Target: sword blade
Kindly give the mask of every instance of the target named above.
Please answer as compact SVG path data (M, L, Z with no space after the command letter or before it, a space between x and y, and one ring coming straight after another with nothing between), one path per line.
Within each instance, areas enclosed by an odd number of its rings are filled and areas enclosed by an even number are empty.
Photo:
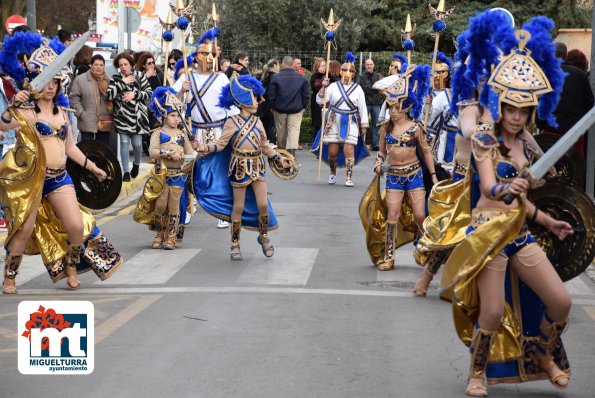
M45 68L30 84L33 89L38 92L42 90L60 71L65 66L69 63L88 40L90 36L90 32L87 32L79 37L58 56L55 61Z
M531 171L537 178L541 178L545 176L550 168L556 164L579 139L595 123L595 107L594 107L589 111L567 132L543 155L530 167Z

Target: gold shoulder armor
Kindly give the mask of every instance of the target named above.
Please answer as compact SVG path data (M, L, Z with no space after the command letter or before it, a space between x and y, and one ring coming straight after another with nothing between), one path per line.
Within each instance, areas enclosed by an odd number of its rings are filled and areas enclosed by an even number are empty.
M480 132L473 135L471 139L473 156L474 156L476 160L480 161L488 157L493 159L497 157L499 149L499 144L497 139L493 134Z

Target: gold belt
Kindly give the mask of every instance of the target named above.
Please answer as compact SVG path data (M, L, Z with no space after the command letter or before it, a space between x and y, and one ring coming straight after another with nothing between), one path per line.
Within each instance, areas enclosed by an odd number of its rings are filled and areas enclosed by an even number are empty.
M262 156L262 151L258 150L259 151L241 151L233 149L233 154L239 157L247 158L250 157L258 157Z
M46 168L46 176L56 176L64 173L65 171L66 173L66 168L67 167L63 166L60 168L56 169Z
M468 169L468 165L465 165L458 162L455 162L454 169L453 171L457 173L457 174L464 175L466 174Z
M419 170L420 170L421 166L419 162L415 162L410 164L401 166L390 166L390 167L387 173L388 175L405 177L415 173Z
M472 227L476 228L483 224L484 224L499 216L503 215L509 212L510 210L494 208L476 208L472 210L470 223ZM519 233L519 237L525 235L529 232L528 226L526 222Z

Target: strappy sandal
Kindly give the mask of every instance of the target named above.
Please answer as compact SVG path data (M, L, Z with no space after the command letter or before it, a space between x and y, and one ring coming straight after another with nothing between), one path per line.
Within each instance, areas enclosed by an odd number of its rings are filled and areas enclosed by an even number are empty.
M67 275L67 279L66 283L67 285L70 289L74 290L79 288L81 284L77 277L77 273L76 268L68 266L66 268ZM71 281L73 277L75 282Z
M466 395L476 397L486 397L488 394L487 387L484 385L483 378L474 378L469 379L465 392Z
M538 357L539 365L543 371L547 374L550 382L553 386L559 389L564 389L568 388L570 379L569 375L558 367L553 360L543 356ZM567 383L565 385L559 384L559 381L564 378L567 379Z
M394 269L395 267L394 261L387 261L377 267L377 270L380 271L389 271Z
M412 291L414 296L419 297L426 297L428 289L433 277L425 268L424 271L417 280L414 287ZM422 284L420 281L428 282Z
M256 241L261 245L263 253L268 259L274 255L274 248L272 244L270 244L270 239L263 237L259 236ZM264 246L268 244L268 246Z
M18 292L16 288L16 285L12 284L3 284L2 287L2 293L5 294L17 294Z
M243 259L239 245L235 246L231 246L230 249L230 256L231 260L235 260L238 261Z

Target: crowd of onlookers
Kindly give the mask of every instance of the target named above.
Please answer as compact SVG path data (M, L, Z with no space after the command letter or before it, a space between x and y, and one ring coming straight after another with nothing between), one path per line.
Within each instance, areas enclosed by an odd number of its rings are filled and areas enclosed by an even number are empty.
M157 65L158 60L153 53L145 51L135 52L127 51L117 54L114 59L107 60L85 45L76 55L72 63L72 75L64 87L75 116L72 121L74 140L98 140L116 150L115 135L119 138L124 182L138 175L143 146L148 146L148 132L158 126L158 122L147 107L153 90L165 84L174 85L176 74L176 63L184 57L181 51L175 49L168 54L167 65ZM258 112L270 141L292 153L300 148L300 134L304 112L308 107L314 132L318 132L322 124L321 106L316 103L316 96L328 71L330 83L340 80L340 62L332 59L329 64L322 58L314 58L312 72L303 71L300 57L285 56L280 62L276 59L270 59L260 71L251 71L249 54L240 50L232 61L220 58L219 70L230 78L234 72L241 75L252 74L261 80L266 91ZM560 52L559 57L564 59L563 68L568 75L557 114L560 126L557 132L563 133L593 105L593 98L587 78L588 64L586 56L579 50L567 51L559 45ZM365 62L365 70L354 79L364 90L373 133L371 139L372 150L378 150L378 130L376 126L383 98L372 86L383 77L375 68L374 60L368 58ZM5 107L18 89L10 77L0 73L0 108ZM9 131L0 138L0 151L3 155L15 142L15 131ZM67 46L73 42L74 36L70 31L60 30L57 37ZM134 157L131 168L129 162L130 144L133 151ZM106 71L111 65L116 72L110 75ZM14 32L28 30L25 26L16 28ZM553 129L547 126L541 126L548 131ZM583 147L581 157L585 155ZM0 228L3 222L0 218Z

